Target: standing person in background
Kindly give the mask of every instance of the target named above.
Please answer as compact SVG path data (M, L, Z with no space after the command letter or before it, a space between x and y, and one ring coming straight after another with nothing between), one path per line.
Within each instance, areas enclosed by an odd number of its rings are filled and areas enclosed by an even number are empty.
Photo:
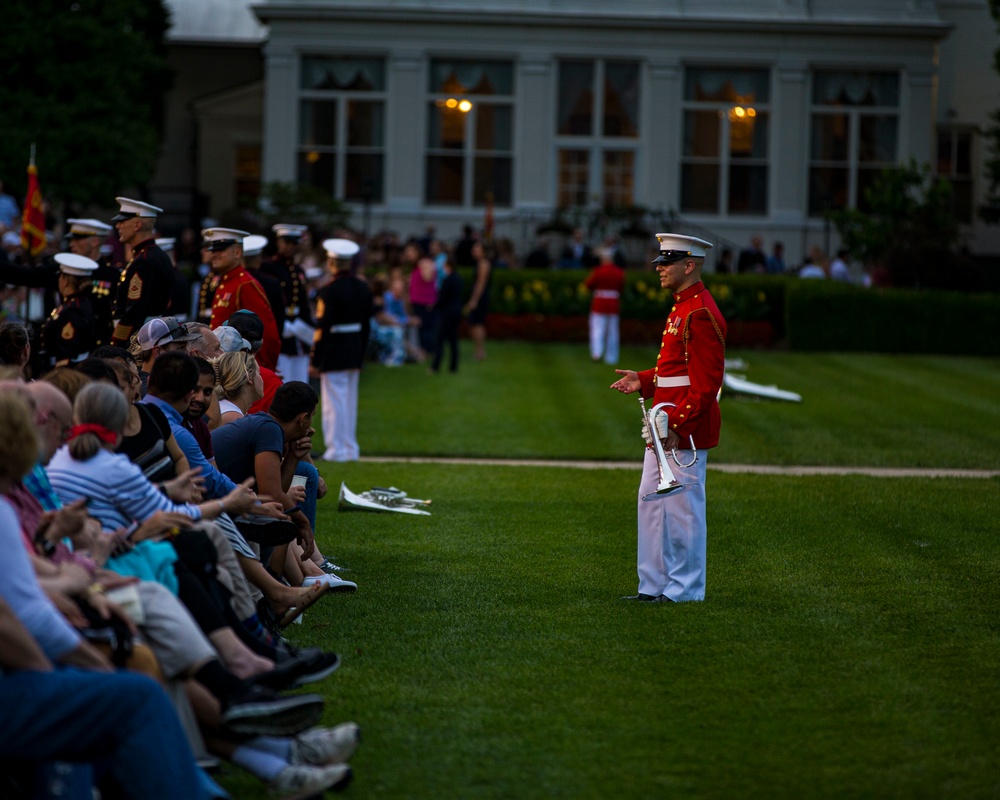
M737 270L740 274L750 272L762 273L766 272L767 255L764 250L764 239L759 235L754 235L751 239L750 247L740 252Z
M371 289L368 284L351 274L351 260L361 249L355 242L344 239L330 239L323 243L328 256L328 265L332 275L331 282L321 289L317 298L315 339L311 360L311 373L321 381L323 435L326 448L323 458L329 461L357 461L361 453L356 437L359 378L370 335L370 319L374 309Z
M245 238L243 242L243 262L246 269L251 275L263 288L275 320L276 328L280 334L284 329L284 324L286 320L286 309L284 291L279 279L263 271L263 252L269 242L265 236L252 235ZM278 355L279 372L282 362L282 356Z
M132 336L149 318L163 316L168 312L173 291L174 269L171 259L155 243L154 229L157 215L163 210L149 204L123 197L118 197L119 212L113 219L120 241L126 248L129 260L121 272L114 307L115 325L110 344L126 348Z
M830 264L829 271L829 277L833 280L847 283L851 283L851 276L846 261L849 252L845 249L841 248L837 252L836 256Z
M272 227L276 240L277 255L261 265L261 272L277 280L280 286L283 300L280 330L282 336L281 343L281 353L278 360L278 371L286 382L293 380L308 382L309 353L312 345L313 323L304 268L295 262L302 240L309 232L305 225L277 224Z
M589 333L592 361L600 361L603 355L605 363L613 365L618 363L620 338L619 329L620 299L624 286L624 270L613 262L614 252L610 247L601 247L598 252L601 261L600 265L594 268L585 280L585 285L593 293L589 318Z
M214 331L240 310L248 310L257 315L263 325L263 337L258 359L262 366L272 370L276 368L280 345L279 334L265 293L262 287L247 271L243 265L243 239L251 235L243 231L225 228L209 228L202 231L203 240L211 255L211 270L217 282L214 289L210 325Z
M462 267L475 266L476 260L473 252L473 248L479 241L471 225L464 225L462 238L456 243L454 251L454 262L457 267Z
M98 268L93 272L93 286L90 294L95 320L94 342L96 348L110 343L113 326L113 308L119 277L119 270L112 265L110 257L102 253L102 246L112 231L112 226L95 219L68 219L70 240L68 248L71 253L89 258L98 264Z
M767 258L766 267L767 274L784 274L786 271L786 264L784 258L784 247L783 243L779 241L775 241L773 247L773 253Z
M418 335L419 347L424 353L433 350L436 325L435 305L438 298L438 276L436 262L429 256L423 255L415 242L409 242L404 249L403 258L404 263L413 265L409 277L409 295L410 305L414 315L419 319Z
M156 238L155 242L168 256L173 266L173 289L170 306L174 316L181 322L187 322L192 316L192 306L191 283L184 271L179 269L175 250L177 239L172 237Z
M443 357L446 342L450 349L449 371L457 372L459 361L459 329L462 318L462 278L455 270L450 260L446 258L444 264L445 276L439 291L436 309L436 326L433 364L428 371L432 375L439 371Z
M479 360L484 360L486 356L485 348L486 334L486 319L489 309L492 262L491 254L481 242L476 242L472 249L472 255L476 262L475 277L471 296L464 309L468 317L470 332L474 345L474 359Z
M95 319L90 297L94 274L99 265L91 259L74 254L60 253L53 257L60 266L58 289L63 301L52 313L43 330L44 350L48 367L64 366L87 357L94 348Z
M638 501L638 593L623 599L651 602L701 601L705 598L707 538L705 481L708 449L717 446L722 422L717 398L723 381L726 323L701 278L706 252L713 245L695 237L658 233L660 255L654 260L662 288L670 290L673 301L655 368L643 371L615 370L621 377L609 387L625 394L639 392L655 404L670 403L669 414L658 413L653 432L643 426L647 444ZM652 446L652 435L662 439L665 454L677 451L671 469L680 484L688 484L690 489L647 501L641 498L656 491L659 481L658 461Z

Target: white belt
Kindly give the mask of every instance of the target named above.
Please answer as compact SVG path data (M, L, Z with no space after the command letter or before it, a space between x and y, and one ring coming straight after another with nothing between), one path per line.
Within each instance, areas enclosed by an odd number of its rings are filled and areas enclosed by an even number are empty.
M620 297L620 293L615 290L606 290L600 289L594 291L594 298L611 299L617 299Z
M691 385L690 377L685 375L683 376L656 376L656 383L657 387L678 387Z
M344 324L332 325L329 329L331 333L351 333L360 332L362 329L362 323L348 323Z

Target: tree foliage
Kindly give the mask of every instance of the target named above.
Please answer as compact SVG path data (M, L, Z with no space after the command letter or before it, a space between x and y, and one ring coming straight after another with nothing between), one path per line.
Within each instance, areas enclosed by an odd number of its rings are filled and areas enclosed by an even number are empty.
M959 226L953 215L950 183L944 178L934 178L929 165L920 165L912 158L908 163L883 170L865 191L863 207L834 211L829 215L851 257L860 260L869 270L886 273L894 286L935 286L955 279L941 266L955 263L953 252L959 240Z
M990 123L984 132L984 137L987 143L990 154L985 163L985 171L989 186L985 204L979 208L980 219L991 224L1000 223L1000 110L994 110L990 115ZM989 5L991 15L1000 25L1000 0L990 0ZM994 69L1000 73L1000 48L994 54Z
M125 187L140 186L151 177L158 151L163 98L173 79L166 65L165 35L170 21L162 0L36 0L5 4L0 34L0 105L3 110L3 134L0 138L0 174L11 189L22 189L32 142L37 144L36 162L46 198L76 204L113 205L113 198Z

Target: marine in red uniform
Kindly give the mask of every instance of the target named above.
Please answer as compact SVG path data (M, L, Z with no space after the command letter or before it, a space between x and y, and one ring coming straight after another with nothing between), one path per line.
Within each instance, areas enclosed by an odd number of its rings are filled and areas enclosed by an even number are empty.
M587 288L592 292L592 296L589 320L591 357L595 361L599 361L603 357L606 363L613 365L618 363L620 342L619 323L621 293L624 288L624 270L613 262L614 253L611 248L603 247L598 251L602 262L592 270L584 282Z
M705 599L707 527L705 485L707 450L718 445L721 421L717 397L723 381L726 324L716 304L702 282L701 273L709 243L694 237L658 233L660 256L654 260L662 287L672 291L673 303L665 328L655 368L643 371L615 370L622 377L610 386L626 395L638 391L654 405L668 403L667 414L657 414L657 430L648 433L661 439L675 480L689 488L647 501L641 498L654 492L660 479L655 451L647 445L638 502L638 593L625 599L670 603Z
M276 368L281 343L274 318L264 290L243 266L243 239L251 234L246 232L227 228L210 228L202 231L204 247L211 252L211 271L217 279L213 295L209 324L213 330L222 325L239 310L253 311L260 319L264 326L263 340L257 359L262 366L272 370Z

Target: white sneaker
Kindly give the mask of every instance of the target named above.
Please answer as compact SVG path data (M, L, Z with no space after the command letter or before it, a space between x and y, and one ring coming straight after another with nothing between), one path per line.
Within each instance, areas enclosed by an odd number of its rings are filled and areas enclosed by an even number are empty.
M318 583L324 583L329 587L328 591L335 592L354 592L358 588L356 583L342 579L334 575L326 574L318 576L309 576L303 579L302 587L308 587Z
M280 800L303 800L330 789L337 791L345 787L351 781L352 773L348 764L336 764L331 766L293 765L286 767L268 787L271 796Z
M355 722L347 722L332 728L312 728L293 737L291 741L290 763L295 764L310 764L320 766L345 763L353 755L360 740L360 728Z

